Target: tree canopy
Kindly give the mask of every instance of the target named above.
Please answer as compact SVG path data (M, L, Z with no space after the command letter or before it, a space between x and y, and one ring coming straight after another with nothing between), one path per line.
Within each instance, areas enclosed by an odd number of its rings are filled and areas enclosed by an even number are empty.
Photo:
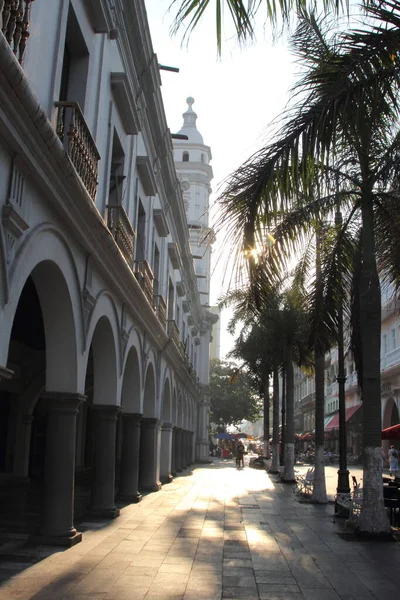
M253 422L261 418L262 402L251 376L248 372L239 370L236 364L231 362L214 359L211 362L210 385L211 397L210 421L217 423L222 419L225 426L228 425L233 425L237 426L241 421L246 420Z

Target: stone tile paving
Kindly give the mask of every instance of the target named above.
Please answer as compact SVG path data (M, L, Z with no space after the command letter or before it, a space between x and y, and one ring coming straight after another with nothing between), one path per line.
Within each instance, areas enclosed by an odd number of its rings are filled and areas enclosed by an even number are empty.
M237 472L232 462L214 461L211 465L201 466L185 473L160 491L144 496L142 503L124 507L118 520L101 522L87 521L81 524L84 535L83 542L71 549L30 546L22 535L0 541L0 600L276 600L386 600L399 597L400 577L400 543L360 543L344 532L343 521L334 522L332 505L320 506L297 503L289 486L274 482L265 472L246 469Z

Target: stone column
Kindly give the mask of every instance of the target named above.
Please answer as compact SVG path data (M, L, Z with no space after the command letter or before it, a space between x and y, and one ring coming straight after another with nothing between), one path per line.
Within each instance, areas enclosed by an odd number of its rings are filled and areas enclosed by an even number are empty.
M197 447L196 457L198 461L203 462L209 462L209 451L208 428L208 423L209 403L207 399L203 399L199 404L198 417Z
M92 513L98 516L109 518L114 518L118 516L120 512L115 505L115 473L116 427L117 418L120 407L113 405L98 405L94 404L92 408L94 412L94 468L92 486L91 509Z
M189 458L188 439L188 431L184 429L183 434L183 461L185 468L189 466L190 462L189 463Z
M162 483L167 483L171 482L173 478L171 473L172 469L171 465L172 463L172 449L173 427L172 423L163 423L161 431L161 441L160 464L160 479Z
M119 490L118 497L129 502L139 502L142 497L138 490L139 466L140 430L140 422L143 415L134 413L124 413L122 416L122 449Z
M146 490L157 491L161 489L160 474L160 459L161 431L162 421L155 418L143 418L141 424L139 464L139 489Z
M175 468L178 473L182 471L182 431L180 428L176 428L175 431Z
M176 471L176 462L175 458L176 448L176 427L173 427L172 437L171 458L171 472L172 476L176 476L177 472Z
M75 466L76 420L80 403L85 400L85 396L73 393L49 392L42 395L47 401L48 414L46 438L46 445L44 491L44 505L43 526L38 536L33 536L33 540L43 544L66 546L71 546L81 541L83 535L77 532L73 525L74 515L74 488Z
M189 431L188 433L189 443L189 464L192 465L194 461L194 433L193 431Z
M16 436L17 438L15 447L14 468L14 472L19 476L28 478L29 474L29 459L31 439L31 435L33 419L33 415L29 414L23 414L19 416L17 423L17 432Z

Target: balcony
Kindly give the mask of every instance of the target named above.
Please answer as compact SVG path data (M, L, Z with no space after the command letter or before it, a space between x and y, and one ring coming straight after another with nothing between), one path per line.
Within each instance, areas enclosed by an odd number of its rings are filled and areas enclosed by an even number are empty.
M55 105L58 109L56 132L62 142L69 157L91 198L95 201L98 183L98 163L100 156L94 141L79 106L77 102L56 102Z
M175 320L169 320L167 321L168 327L167 332L169 337L170 337L179 349L180 346L180 332Z
M6 0L0 3L0 28L5 35L6 39L19 62L22 66L24 58L27 42L30 35L29 30L31 5L33 0L24 0L24 2L17 0Z
M381 315L381 319L382 321L392 316L396 315L399 311L399 303L397 299L393 298L386 303L382 303Z
M167 320L167 308L166 303L162 295L155 295L154 298L154 308L157 316L164 330L166 328Z
M146 260L141 261L134 261L134 272L135 276L139 283L141 288L145 295L149 303L153 306L154 301L153 296L153 288L154 276L149 264Z
M399 365L400 363L400 346L397 348L386 353L386 355L382 355L381 360L381 370L384 370L392 368Z
M131 266L134 258L134 247L135 233L130 222L125 210L122 205L112 204L107 205L108 215L108 226L119 248L127 263Z

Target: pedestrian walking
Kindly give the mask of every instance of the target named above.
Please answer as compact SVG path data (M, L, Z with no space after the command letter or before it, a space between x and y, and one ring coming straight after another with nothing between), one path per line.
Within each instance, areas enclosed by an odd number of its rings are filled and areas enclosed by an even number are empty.
M236 464L237 468L244 468L244 456L245 448L242 442L239 442L239 443L236 448Z
M395 477L399 477L399 456L398 452L394 446L395 445L391 445L388 455L389 457L389 469L390 475Z

